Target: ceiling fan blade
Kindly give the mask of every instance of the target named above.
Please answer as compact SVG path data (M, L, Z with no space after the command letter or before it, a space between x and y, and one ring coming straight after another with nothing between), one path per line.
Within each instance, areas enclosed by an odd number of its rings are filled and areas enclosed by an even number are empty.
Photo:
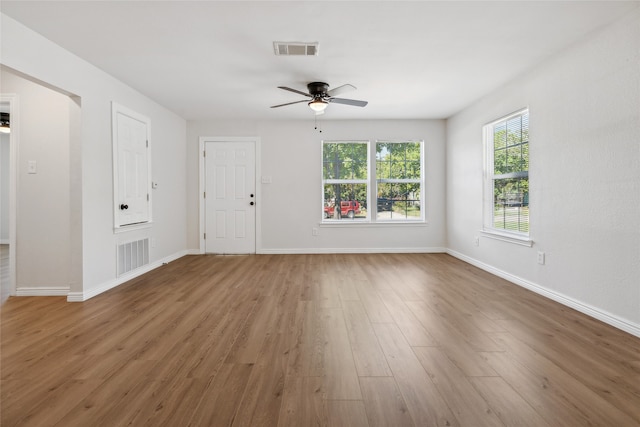
M297 101L281 104L272 106L269 108L276 108L289 105L305 102L306 103L310 102L307 100L299 100L301 101Z
M345 84L343 85L327 91L327 95L331 96L335 96L352 90L358 89L354 86L350 84Z
M343 104L348 105L361 107L365 107L368 103L367 101L355 100L351 99L337 98L328 98L327 101L333 103Z
M311 94L294 89L287 87L282 86L278 86L279 89L281 89L296 93L305 96L310 97L312 98L313 96Z

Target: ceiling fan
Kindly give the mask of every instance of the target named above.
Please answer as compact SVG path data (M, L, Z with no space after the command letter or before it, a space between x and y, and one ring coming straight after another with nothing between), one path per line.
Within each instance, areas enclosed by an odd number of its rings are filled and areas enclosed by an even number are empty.
M365 101L341 98L337 98L334 96L350 90L354 90L357 88L349 83L329 90L329 84L322 82L312 82L307 84L308 93L303 92L298 90L283 86L278 86L278 88L299 94L312 99L307 99L271 106L271 108L275 108L300 103L307 102L310 108L318 114L323 114L325 109L329 103L335 103L361 107L366 106L369 102Z

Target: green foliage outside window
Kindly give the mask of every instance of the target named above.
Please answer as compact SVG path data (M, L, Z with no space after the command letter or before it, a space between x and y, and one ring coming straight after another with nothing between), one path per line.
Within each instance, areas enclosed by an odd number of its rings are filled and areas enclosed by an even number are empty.
M420 189L421 175L421 142L377 142L376 148L377 211L377 219L417 219L421 217Z
M323 174L324 179L367 179L367 143L347 143L337 142L335 143L325 143L323 146Z
M344 201L358 201L359 209L352 218L365 218L367 205L368 155L368 144L361 142L324 142L323 147L323 178L324 218L343 219L342 210L333 208L340 205Z
M493 227L509 231L524 232L529 232L529 137L528 112L510 118L493 126L493 174L494 216Z

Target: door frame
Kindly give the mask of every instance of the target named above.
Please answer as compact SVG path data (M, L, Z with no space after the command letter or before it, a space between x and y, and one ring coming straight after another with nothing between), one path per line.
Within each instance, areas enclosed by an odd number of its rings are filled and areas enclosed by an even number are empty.
M261 141L260 137L199 137L199 151L198 155L199 161L199 194L198 198L199 202L199 250L200 254L206 254L205 237L204 239L206 217L204 193L206 187L205 176L205 159L204 154L205 148L205 144L209 142L222 142L233 143L248 142L254 144L255 152L255 201L256 205L255 214L255 253L260 253L262 247L261 236L261 189L260 185L261 179Z
M8 103L11 123L10 141L9 178L9 266L10 296L16 296L17 281L16 272L17 259L16 254L17 206L18 152L20 123L19 110L19 95L12 93L10 94L0 94L0 102L4 103Z

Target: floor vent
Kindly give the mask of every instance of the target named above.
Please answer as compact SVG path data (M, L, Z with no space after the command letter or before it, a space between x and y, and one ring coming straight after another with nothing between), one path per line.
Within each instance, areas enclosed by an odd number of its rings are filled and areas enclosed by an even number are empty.
M148 264L149 264L149 238L120 244L117 249L118 252L117 257L118 261L117 270L117 275L120 276L124 274Z

